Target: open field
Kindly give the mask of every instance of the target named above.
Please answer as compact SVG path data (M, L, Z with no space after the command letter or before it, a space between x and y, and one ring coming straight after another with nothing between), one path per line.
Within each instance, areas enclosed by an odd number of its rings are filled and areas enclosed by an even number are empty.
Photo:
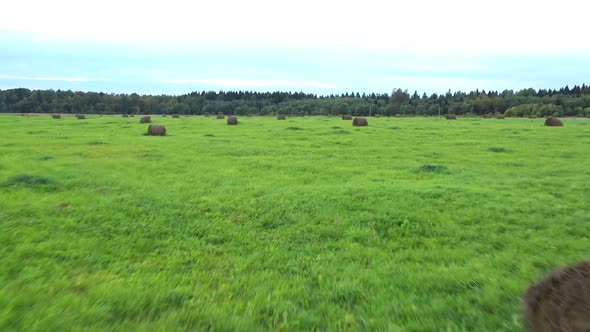
M526 287L552 268L590 256L590 119L564 119L565 127L543 127L544 119L459 119L454 121L432 118L369 118L369 127L357 128L338 118L241 118L238 127L212 117L170 118L152 117L154 123L167 125L168 137L143 136L148 125L139 123L139 118L103 117L51 119L48 115L36 117L0 116L0 330L247 330L362 330L415 331L425 330L512 331L522 329L520 298Z

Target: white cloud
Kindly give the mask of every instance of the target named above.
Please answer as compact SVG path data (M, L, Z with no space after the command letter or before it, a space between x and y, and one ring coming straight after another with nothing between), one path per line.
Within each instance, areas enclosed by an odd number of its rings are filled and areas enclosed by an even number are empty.
M325 83L314 81L283 80L248 79L218 78L176 78L172 79L167 79L161 80L162 83L175 84L180 84L195 83L206 84L229 87L240 87L247 88L266 87L289 86L321 88L333 89L338 88L337 86Z
M174 42L180 45L209 41L263 45L286 45L308 47L339 47L353 49L401 51L411 53L456 53L541 52L589 50L590 44L580 41L580 34L587 29L587 15L590 5L586 0L563 0L558 3L545 0L498 0L493 2L470 0L436 0L390 1L367 0L355 3L307 0L292 2L264 0L186 1L180 0L154 1L136 1L104 0L100 2L91 2L68 0L32 0L28 1L10 1L3 5L0 14L0 30L35 32L42 38L84 41L123 42Z
M41 81L51 81L74 82L82 82L95 81L99 81L99 79L94 79L83 77L66 77L44 76L26 76L16 75L0 74L0 79L11 80L18 80ZM100 79L100 81L107 81L103 79Z

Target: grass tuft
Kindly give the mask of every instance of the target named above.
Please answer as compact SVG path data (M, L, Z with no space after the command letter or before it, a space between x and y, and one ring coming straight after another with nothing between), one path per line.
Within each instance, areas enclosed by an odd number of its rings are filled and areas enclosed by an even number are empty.
M95 140L97 141L91 141L86 144L88 145L104 145L108 144L108 143L101 141Z
M418 172L427 173L445 173L449 170L448 169L447 167L443 165L431 164L426 164L421 166L416 169Z
M489 151L498 153L509 152L512 150L502 147L491 147L487 149Z

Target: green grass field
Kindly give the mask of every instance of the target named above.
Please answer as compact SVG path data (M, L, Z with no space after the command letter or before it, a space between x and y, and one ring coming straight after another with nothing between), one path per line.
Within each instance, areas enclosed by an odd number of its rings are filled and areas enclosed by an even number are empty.
M485 119L387 118L369 119L369 127L357 128L338 118L241 118L238 127L212 117L170 118L152 117L154 123L167 125L168 137L145 137L147 126L137 118L103 117L52 119L48 116L26 117L0 115L0 330L110 330L245 330L515 331L523 329L520 298L527 286L553 268L590 256L590 119L564 119L564 127L543 127L543 119Z

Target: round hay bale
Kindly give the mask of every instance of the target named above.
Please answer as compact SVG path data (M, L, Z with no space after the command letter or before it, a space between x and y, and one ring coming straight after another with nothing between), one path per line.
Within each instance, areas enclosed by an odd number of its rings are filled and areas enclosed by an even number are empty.
M446 117L447 120L456 120L457 118L458 117L454 114L447 114Z
M381 116L381 114L374 114L375 119L376 118L380 118Z
M172 118L178 118L181 117L177 114L174 114L173 113Z
M525 293L523 299L525 310L525 320L529 331L590 331L590 261L582 261L570 266L552 271L546 278L529 287Z
M238 118L234 116L229 116L227 120L227 124L230 125L238 125Z
M284 120L286 119L286 115L284 114L278 114L277 116L277 120Z
M550 116L546 118L545 123L544 125L547 126L563 126L563 125L562 121L552 116Z
M83 114L76 114L75 116L79 119L86 119L86 116Z
M221 112L218 113L216 118L219 119L224 119L225 117L223 113Z
M204 116L205 117L209 117L210 116L209 113L205 113Z
M505 116L502 114L497 114L496 117L498 119L505 119Z
M130 116L127 114L122 114L123 119L124 118L128 118Z
M140 118L140 123L151 123L151 119L150 116L144 116Z
M342 115L342 120L352 120L352 116L348 114L344 115Z
M161 125L157 125L151 124L153 125L149 125L148 129L147 134L153 136L162 136L166 135L166 127Z
M531 119L535 119L538 117L534 115L529 115L529 117L527 118Z
M353 126L368 126L368 122L366 118L359 117L355 117L353 120Z
M61 117L61 115L59 114L52 114L52 118L55 119L60 119Z
M491 119L492 117L493 116L489 113L487 113L483 115L483 118L486 119Z

